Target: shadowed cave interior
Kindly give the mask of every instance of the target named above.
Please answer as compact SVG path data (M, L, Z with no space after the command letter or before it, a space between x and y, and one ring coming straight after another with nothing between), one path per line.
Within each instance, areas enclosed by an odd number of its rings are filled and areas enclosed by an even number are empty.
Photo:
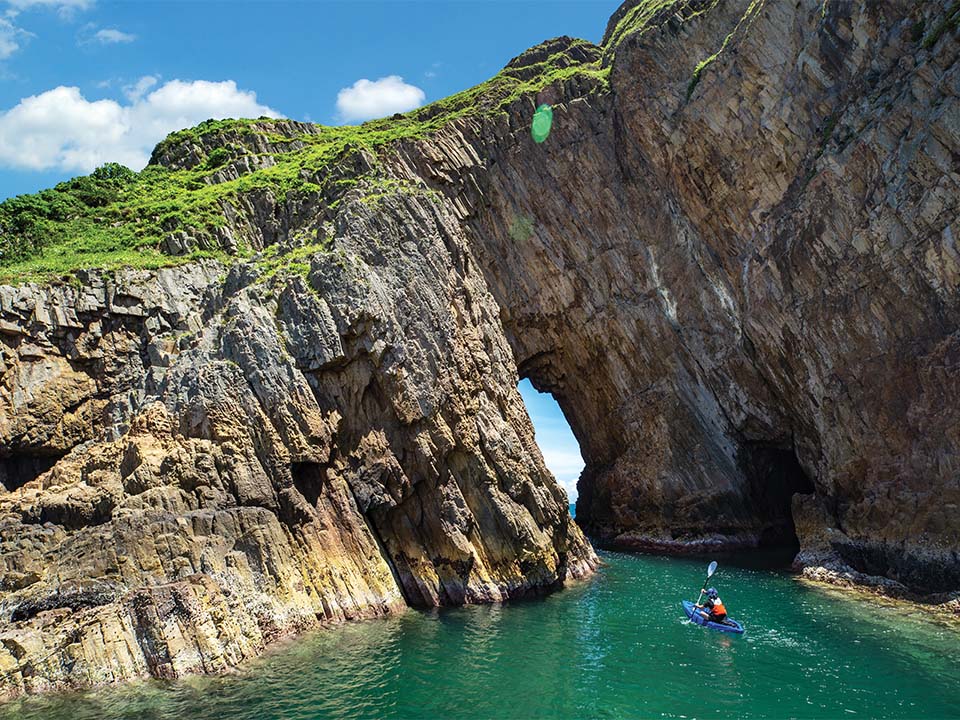
M755 512L765 523L760 538L760 548L781 550L792 558L800 549L792 514L792 499L795 494L808 494L814 492L814 485L801 466L792 448L750 442L741 448L741 464L750 485L750 496Z
M12 455L0 456L0 483L8 492L16 490L50 469L62 456L58 454L33 454L26 452L18 452Z

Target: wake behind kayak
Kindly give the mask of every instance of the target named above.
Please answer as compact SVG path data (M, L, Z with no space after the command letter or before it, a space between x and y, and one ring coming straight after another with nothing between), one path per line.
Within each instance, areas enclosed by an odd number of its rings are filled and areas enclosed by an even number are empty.
M721 623L711 621L701 615L693 602L687 600L683 600L682 605L686 614L690 621L698 625L704 626L714 630L735 634L743 634L745 631L741 624L728 618Z

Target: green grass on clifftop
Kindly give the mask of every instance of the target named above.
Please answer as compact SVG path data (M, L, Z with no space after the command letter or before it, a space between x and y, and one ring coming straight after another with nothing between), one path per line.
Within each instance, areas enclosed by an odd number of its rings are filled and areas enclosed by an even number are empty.
M663 11L673 8L681 0L637 0L632 6L625 10L619 19L615 15L616 22L607 31L607 35L603 41L606 48L615 48L626 36L635 32L642 32L652 25L654 19Z
M329 198L358 180L349 160L365 149L375 158L384 146L403 140L426 138L457 119L495 115L520 98L534 96L539 90L578 77L591 79L604 86L609 70L601 65L598 48L585 41L564 39L537 46L485 83L413 111L357 126L313 127L316 131L297 135L281 132L283 122L269 119L207 121L196 127L172 133L154 151L155 160L184 147L203 156L190 162L169 163L181 169L153 163L137 174L117 164L106 165L88 176L75 178L39 193L14 197L0 204L0 284L19 284L29 280L45 281L82 268L130 266L148 268L177 264L199 256L225 257L217 231L227 223L226 214L231 208L242 214L244 196L255 191L269 191L280 203L297 201L306 196ZM189 256L168 255L167 240L173 235L188 239ZM260 158L252 148L270 146L269 158ZM236 247L233 252L247 255L252 248ZM233 175L227 173L236 162Z

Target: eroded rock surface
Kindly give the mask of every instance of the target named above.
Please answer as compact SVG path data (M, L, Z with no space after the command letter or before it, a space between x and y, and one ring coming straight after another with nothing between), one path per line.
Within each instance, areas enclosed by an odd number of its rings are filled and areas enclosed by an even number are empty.
M5 454L13 458L66 454L40 477L7 461L7 493L0 497L1 669L7 691L90 684L147 674L162 677L222 670L259 651L272 638L324 622L373 616L405 607L497 601L549 590L591 571L595 555L568 515L565 495L544 467L516 386L514 359L497 322L497 309L476 267L467 265L463 235L442 202L426 191L389 196L372 208L359 201L344 206L331 251L314 256L310 272L266 278L253 266L209 263L151 273L122 272L109 281L93 273L83 291L70 286L3 288L5 369L2 412Z
M0 496L0 668L7 691L223 669L256 652L273 637L321 622L384 613L404 606L481 602L540 592L589 572L596 558L566 512L566 499L544 468L515 385L519 373L555 395L571 424L587 465L579 484L578 521L601 541L632 548L697 551L800 540L797 564L854 579L877 575L914 592L960 589L959 254L960 73L954 9L946 4L696 0L651 4L630 1L614 16L602 48L560 37L511 62L508 76L521 83L557 58L591 65L492 112L463 114L429 134L350 154L314 195L291 201L257 190L230 206L214 240L224 247L317 249L286 262L197 263L155 272L89 273L75 286L0 288L0 465L6 493ZM259 139L229 136L231 157L210 183L268 167L314 129L271 120ZM159 146L153 161L190 168L212 152L200 141ZM554 104L554 131L541 146L529 137L530 110L541 101ZM184 252L199 241L173 233L170 252Z

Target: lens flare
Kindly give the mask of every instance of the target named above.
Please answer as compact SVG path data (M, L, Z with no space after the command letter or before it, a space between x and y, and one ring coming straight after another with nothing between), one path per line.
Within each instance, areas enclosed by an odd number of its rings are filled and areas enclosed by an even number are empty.
M542 104L536 110L533 117L531 128L531 133L534 140L538 144L544 142L548 136L551 130L553 119L553 112L551 106L547 104Z

